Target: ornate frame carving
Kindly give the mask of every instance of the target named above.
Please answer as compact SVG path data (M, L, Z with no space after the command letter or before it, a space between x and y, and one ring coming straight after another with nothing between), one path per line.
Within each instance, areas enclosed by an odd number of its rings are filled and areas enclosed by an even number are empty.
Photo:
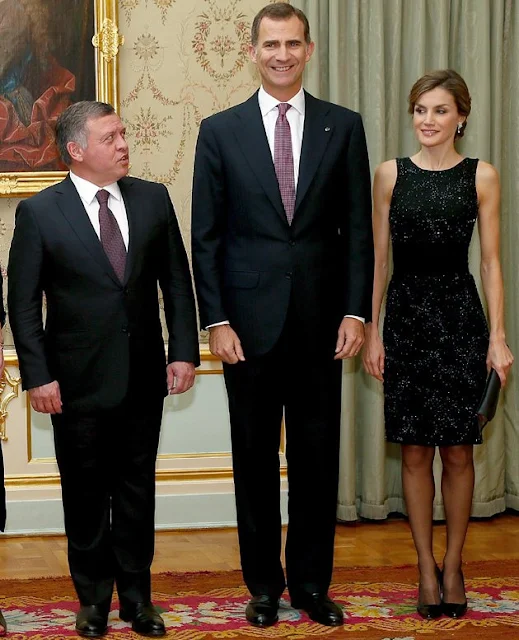
M18 365L18 361L16 356L7 355L4 357L5 363L5 367L4 372L0 379L0 441L7 441L6 423L8 415L8 406L12 399L18 397L20 389L21 380L20 376L13 376L8 369L8 366ZM10 390L4 394L7 387Z
M124 42L124 36L120 35L118 29L118 0L91 0L94 4L94 35L92 39L93 48L92 53L95 57L96 91L96 99L111 103L118 111L119 105L118 74L118 64L117 55L120 47ZM24 172L0 173L0 197L22 197L31 195L62 180L67 173L63 171L42 171L40 172Z

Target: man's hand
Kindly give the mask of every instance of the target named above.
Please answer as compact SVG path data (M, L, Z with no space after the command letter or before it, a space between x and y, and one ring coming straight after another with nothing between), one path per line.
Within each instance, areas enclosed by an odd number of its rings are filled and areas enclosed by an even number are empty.
M28 390L32 408L38 412L52 414L62 414L62 404L59 384L56 380L49 383L38 387L33 388Z
M173 395L182 394L188 390L193 386L195 378L195 367L193 363L180 361L169 363L166 368L167 376L167 382L168 394Z
M210 333L209 340L209 346L211 353L219 358L224 362L228 364L235 364L239 361L245 361L244 355L239 338L234 330L227 324L209 328Z
M364 325L360 320L353 318L344 318L342 321L338 331L338 336L334 359L336 360L349 358L357 355L364 342Z

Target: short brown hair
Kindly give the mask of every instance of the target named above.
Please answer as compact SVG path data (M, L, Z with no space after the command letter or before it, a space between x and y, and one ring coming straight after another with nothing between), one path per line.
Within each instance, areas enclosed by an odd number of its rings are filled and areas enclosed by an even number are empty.
M263 18L269 18L273 20L287 20L294 16L298 18L302 22L304 29L304 37L306 44L310 44L311 40L309 23L307 18L303 11L285 2L273 2L260 10L256 15L253 21L251 31L251 42L254 47L258 44L260 24Z
M427 73L416 81L411 89L408 98L409 107L408 112L413 115L415 106L421 95L434 89L439 87L445 90L451 94L456 104L459 114L466 117L460 132L456 132L455 139L463 137L467 123L467 119L471 109L471 97L466 83L462 77L455 71L451 69L445 70L438 70Z

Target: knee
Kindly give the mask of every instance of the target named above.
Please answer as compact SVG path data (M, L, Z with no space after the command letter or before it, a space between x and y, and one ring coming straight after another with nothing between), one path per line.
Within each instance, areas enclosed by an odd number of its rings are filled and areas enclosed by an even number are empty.
M432 464L434 456L434 449L429 447L411 445L402 446L402 467L405 472L413 474L426 472L430 472L432 469Z
M472 446L451 446L439 449L442 461L444 472L455 474L462 474L473 470L473 451Z

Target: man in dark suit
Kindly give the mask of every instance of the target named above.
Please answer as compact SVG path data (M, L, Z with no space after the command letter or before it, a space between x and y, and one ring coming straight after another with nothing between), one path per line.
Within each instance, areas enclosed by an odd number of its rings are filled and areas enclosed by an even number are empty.
M252 25L250 54L261 76L262 88L244 103L202 121L196 152L192 220L194 274L202 325L210 330L210 350L223 360L229 402L239 538L244 579L252 595L245 617L254 625L267 626L276 623L279 599L286 585L280 558L281 540L279 457L280 427L284 411L286 432L289 491L289 521L285 555L288 587L293 606L306 610L313 620L330 626L343 624L342 610L326 596L332 573L337 490L341 391L341 360L356 355L364 339L363 321L370 309L373 271L369 166L362 122L358 113L314 98L302 90L302 72L314 49L305 15L287 3L272 3L259 12Z
M150 569L154 548L155 467L164 395L182 393L192 387L199 358L195 304L187 258L171 201L165 186L126 176L129 158L124 126L110 105L97 102L76 102L61 115L57 127L57 144L70 173L63 182L19 203L9 263L9 312L24 388L28 390L33 410L51 414L57 459L60 471L70 570L81 606L75 623L78 634L93 638L105 634L114 581L119 595L121 619L132 622L133 630L147 636L165 635L164 623L151 602ZM169 340L166 362L160 319L157 282L162 290ZM46 302L46 322L42 322L42 292Z

